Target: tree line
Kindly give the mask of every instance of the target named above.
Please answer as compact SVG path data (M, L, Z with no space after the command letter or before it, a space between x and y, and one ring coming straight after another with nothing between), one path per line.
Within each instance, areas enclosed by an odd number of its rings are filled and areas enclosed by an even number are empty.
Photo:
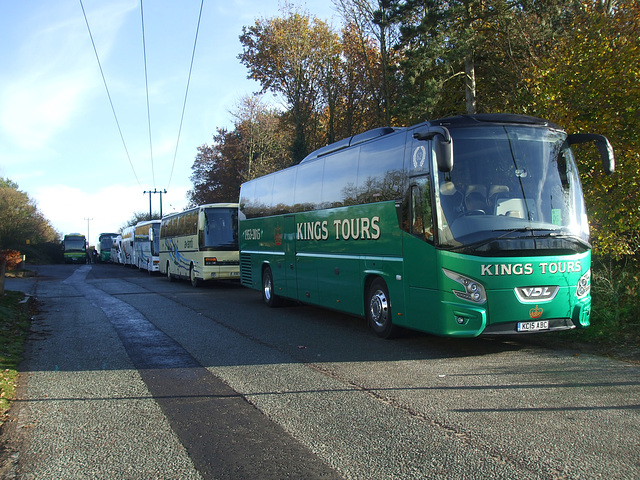
M192 205L237 199L241 182L296 164L310 152L329 143L380 126L407 126L426 120L461 114L505 112L532 115L558 123L572 133L601 133L609 137L616 155L617 173L612 177L604 177L594 150L576 150L590 218L595 252L619 257L637 255L640 226L638 203L640 116L640 5L634 0L332 0L343 24L337 28L288 4L274 17L257 19L253 25L244 27L239 38L243 50L238 59L247 69L248 77L257 81L261 91L241 99L232 107L233 129L217 128L211 143L200 146L193 164L189 200ZM268 94L275 96L276 103L265 101Z
M36 202L26 193L20 190L18 184L8 179L0 178L0 257L4 257L1 251L18 253L26 255L29 261L40 262L60 261L62 257L61 237L38 208Z
M29 196L26 192L22 191L17 183L7 178L0 177L0 263L4 259L10 264L10 259L19 258L25 255L29 263L40 263L61 262L63 258L62 236L38 208L36 201ZM125 228L150 219L148 212L137 212L118 229L119 233ZM161 219L159 213L153 212L151 219Z

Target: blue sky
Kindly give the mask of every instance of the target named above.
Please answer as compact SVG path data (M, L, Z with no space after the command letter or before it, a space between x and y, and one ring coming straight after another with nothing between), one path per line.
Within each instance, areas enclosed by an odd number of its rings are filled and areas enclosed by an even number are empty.
M82 0L129 156L120 138L83 15L80 0L4 1L0 13L0 177L11 179L37 203L39 209L60 233L89 232L92 245L100 232L115 231L137 212L149 211L149 197L143 190L168 190L163 196L163 214L186 207L192 165L199 145L210 143L217 128L233 125L230 113L242 97L260 89L257 83L246 79L247 70L239 61L241 27L252 25L256 19L280 15L281 3L277 0L205 0L184 119L178 144L178 133L201 0L143 0L151 138L150 143L144 68L140 0ZM295 5L335 26L340 23L331 0L292 1ZM159 210L159 195L152 195L153 211Z

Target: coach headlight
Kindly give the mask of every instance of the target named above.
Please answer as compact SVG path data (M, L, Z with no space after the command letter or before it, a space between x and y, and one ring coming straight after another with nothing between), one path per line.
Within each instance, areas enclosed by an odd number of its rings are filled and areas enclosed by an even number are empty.
M590 292L591 282L590 284L591 278L591 270L589 269L586 273L582 275L578 282L576 291L576 295L579 299L585 296Z
M444 274L449 278L460 284L464 289L463 291L457 290L452 290L453 293L459 298L475 303L481 304L486 301L486 292L482 284L472 279L449 270L442 268Z

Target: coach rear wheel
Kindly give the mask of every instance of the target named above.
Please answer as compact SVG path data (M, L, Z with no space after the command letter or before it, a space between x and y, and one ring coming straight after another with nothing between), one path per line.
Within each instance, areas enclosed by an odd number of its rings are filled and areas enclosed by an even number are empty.
M274 287L273 276L270 267L266 267L263 272L263 287L262 292L263 300L266 305L270 307L277 307L282 304L282 300L279 296L274 293Z
M382 279L378 278L370 286L367 298L366 309L366 316L369 324L376 334L378 336L382 338L391 338L395 335L397 328L392 321L389 293L386 284Z
M172 275L170 271L170 264L171 263L167 262L166 267L167 277L169 282L173 282L174 281L174 277Z

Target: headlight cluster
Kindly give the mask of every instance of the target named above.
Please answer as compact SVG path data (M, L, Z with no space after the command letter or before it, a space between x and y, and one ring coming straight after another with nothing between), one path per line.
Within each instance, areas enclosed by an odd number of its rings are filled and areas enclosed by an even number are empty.
M449 278L455 281L464 287L464 291L452 290L452 291L457 297L471 302L480 304L486 302L486 292L482 284L472 279L443 268L444 274Z
M590 269L579 279L576 291L576 295L579 299L585 296L590 292L591 282L591 269Z

